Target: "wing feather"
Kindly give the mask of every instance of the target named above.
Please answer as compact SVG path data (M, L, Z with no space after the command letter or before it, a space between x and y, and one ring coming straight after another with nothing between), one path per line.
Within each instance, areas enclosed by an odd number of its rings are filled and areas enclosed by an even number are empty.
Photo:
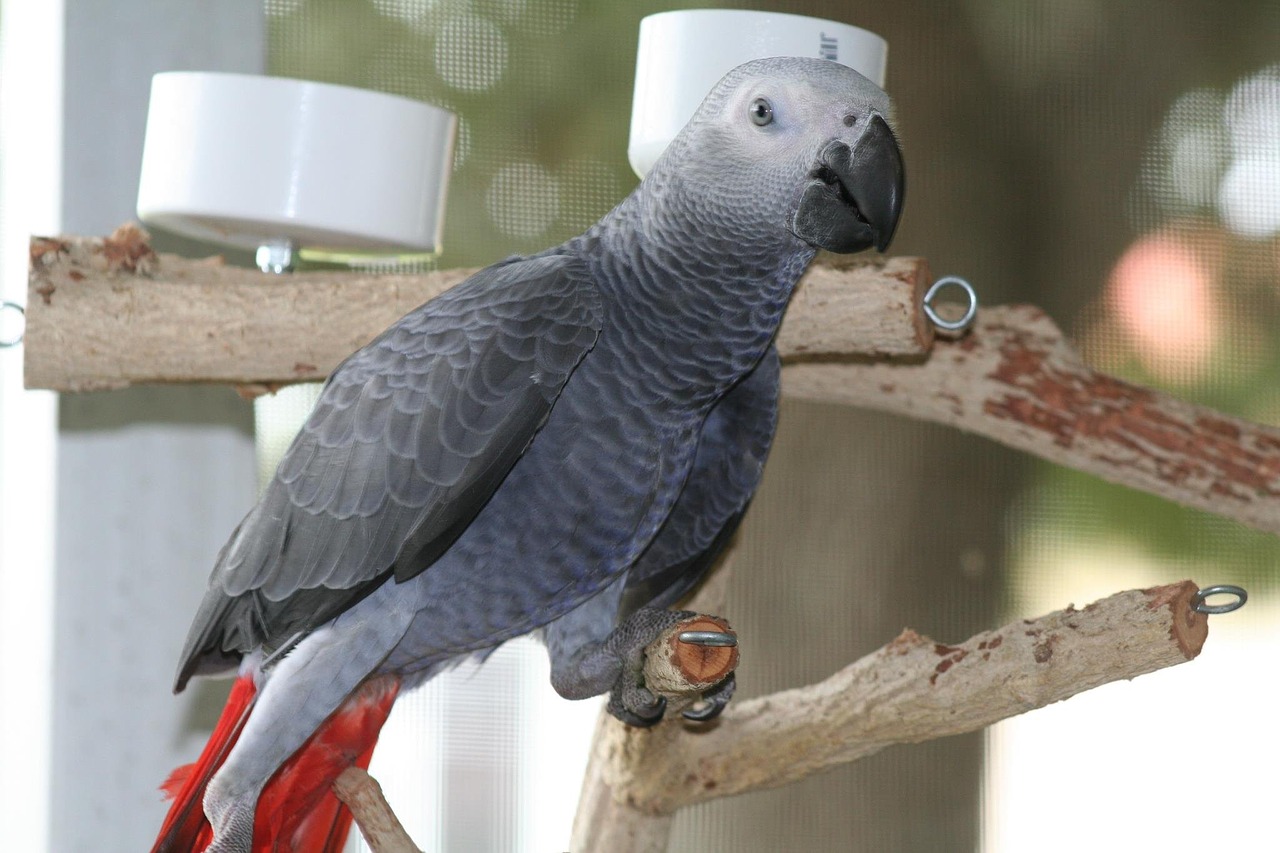
M426 569L484 505L541 427L569 376L594 344L601 328L601 300L580 259L551 255L492 266L409 314L336 369L264 493L223 549L184 649L177 680L179 690L193 673L228 664L252 648L279 644L336 616L393 574L402 581Z

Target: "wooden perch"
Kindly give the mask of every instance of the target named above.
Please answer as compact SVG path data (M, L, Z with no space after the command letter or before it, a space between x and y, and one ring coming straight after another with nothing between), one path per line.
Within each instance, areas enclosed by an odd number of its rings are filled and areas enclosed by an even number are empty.
M708 647L683 642L678 638L684 631L712 631L733 634L728 622L718 617L701 615L685 621L664 632L645 649L644 683L647 688L667 699L667 716L672 716L698 699L702 693L725 679L736 669L739 659L738 647Z
M978 730L1000 720L1053 703L1108 682L1134 677L1197 657L1207 637L1207 618L1191 608L1197 585L1186 581L1172 585L1120 593L1078 610L1074 607L979 634L960 645L945 645L907 630L886 646L816 684L730 704L716 724L700 729L669 721L646 731L626 727L606 715L601 717L574 830L571 850L665 851L670 815L682 807L724 796L780 786L869 755L893 744L917 742Z
M224 265L218 257L197 261L152 251L144 231L125 225L108 238L57 237L32 239L25 335L25 385L69 392L115 388L146 382L221 382L267 389L294 382L323 379L339 362L408 311L466 278L474 269L416 275L331 272L273 275ZM779 345L784 355L840 354L874 356L923 356L932 341L932 329L918 308L930 278L926 262L915 258L870 259L815 266L801 283L780 332Z
M372 853L422 853L409 836L386 801L380 786L366 771L356 766L350 766L339 775L333 786L334 793L351 810L353 817Z
M874 408L953 425L1052 461L1280 534L1280 430L1226 416L1088 369L1049 318L1028 305L984 308L972 333L957 341L935 341L918 305L930 273L922 259L824 260L803 279L780 331L779 346L784 356L783 390L788 396ZM263 390L293 381L321 378L342 358L404 312L467 276L467 270L416 276L322 273L276 276L153 252L141 230L124 226L109 238L36 238L32 242L24 363L28 386L66 390L120 387L136 382L222 381Z

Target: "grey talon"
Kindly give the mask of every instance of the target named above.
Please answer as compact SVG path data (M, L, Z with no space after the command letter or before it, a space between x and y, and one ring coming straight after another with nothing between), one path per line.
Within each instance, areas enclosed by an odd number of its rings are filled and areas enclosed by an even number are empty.
M638 728L651 728L663 719L667 703L664 697L658 696L653 706L654 712L650 715L642 715L620 703L609 702L609 712L626 725Z
M702 706L685 709L681 714L685 719L695 722L705 722L716 718L727 706L736 691L736 677L732 673L702 698Z
M720 702L713 700L704 700L700 706L688 708L682 711L682 716L689 721L698 722L704 722L713 719L719 715L724 708L726 703Z
M733 634L715 631L684 631L679 634L678 638L680 642L696 645L711 647L733 647L737 645L737 637Z

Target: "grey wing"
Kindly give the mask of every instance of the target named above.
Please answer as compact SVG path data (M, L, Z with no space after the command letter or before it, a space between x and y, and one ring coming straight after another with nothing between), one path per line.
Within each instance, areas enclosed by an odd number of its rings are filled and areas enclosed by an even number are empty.
M736 530L758 486L777 423L780 367L776 348L770 347L757 367L729 391L710 412L701 431L694 463L685 486L665 523L640 560L629 572L619 611L619 621L641 606L667 607L679 600L700 582Z
M192 674L226 669L252 648L275 648L335 617L393 575L402 582L427 568L463 532L540 429L570 374L593 345L600 331L602 308L582 260L555 255L506 262L484 270L401 319L337 368L257 505L247 515L220 554L182 656L175 688L180 691Z

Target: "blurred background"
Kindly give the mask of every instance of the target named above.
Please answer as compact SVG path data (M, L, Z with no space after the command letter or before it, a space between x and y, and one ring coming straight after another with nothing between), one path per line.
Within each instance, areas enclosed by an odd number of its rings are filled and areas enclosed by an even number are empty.
M1276 539L938 427L833 406L787 403L762 491L743 527L726 613L743 639L740 696L817 681L910 626L943 642L1124 589L1183 579L1244 585L1253 595L1243 612L1213 619L1207 651L1193 664L1101 689L975 735L898 748L793 787L695 807L678 816L670 850L1065 851L1175 848L1274 850L1269 771L1280 759L1270 665L1280 647ZM1245 418L1280 425L1280 11L1276 2L1040 0L833 2L730 3L829 18L871 29L889 41L888 81L909 171L907 210L892 253L927 257L936 273L965 275L986 303L1033 302L1046 309L1100 369ZM0 0L0 224L4 295L24 297L26 232L105 233L131 215L149 73L176 68L246 70L360 86L431 101L461 116L440 268L472 266L551 245L586 228L636 184L625 156L639 19L679 3L574 0L238 0L199 12L136 0L114 6L69 0L50 37L61 47L50 58L13 33L34 23L31 0ZM309 407L315 389L293 388L250 406L223 388L157 388L61 397L20 391L14 351L0 351L0 646L5 706L22 701L39 732L7 735L24 773L0 771L0 801L40 843L13 849L136 850L148 845L164 809L153 790L172 764L194 757L226 690L214 683L173 700L167 680L212 559ZM428 851L563 851L597 706L559 701L547 684L545 655L535 644L511 643L482 669L453 672L398 704L371 768L419 845ZM42 85L57 77L65 96L51 105ZM107 183L91 214L80 202Z

